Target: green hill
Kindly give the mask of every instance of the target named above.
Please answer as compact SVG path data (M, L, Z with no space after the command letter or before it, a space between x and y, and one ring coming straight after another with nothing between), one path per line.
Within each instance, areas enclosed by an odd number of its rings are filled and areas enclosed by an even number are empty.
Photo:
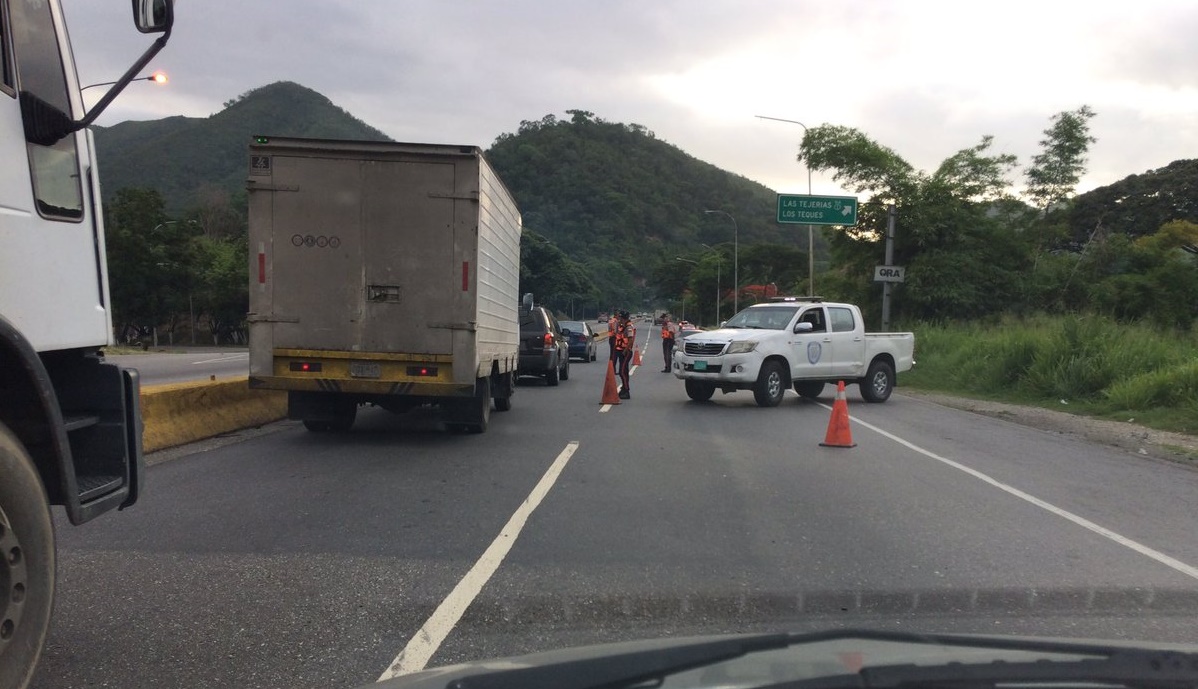
M769 242L797 245L806 235L776 224L776 193L764 186L694 158L640 125L607 122L586 111L571 110L569 121L549 115L538 121L522 121L517 133L500 135L487 155L520 204L526 225L543 234L573 257L597 253L647 255L657 258L680 248L733 241L733 223L724 215L703 214L705 209L724 210L736 219L740 243Z
M360 121L317 92L292 82L279 82L250 91L225 104L225 109L207 118L171 117L156 121L126 122L109 127L94 127L105 199L125 187L143 187L155 189L164 197L169 211L177 212L196 203L201 189L213 186L235 193L244 188L247 145L254 134L336 139L389 140L382 132Z

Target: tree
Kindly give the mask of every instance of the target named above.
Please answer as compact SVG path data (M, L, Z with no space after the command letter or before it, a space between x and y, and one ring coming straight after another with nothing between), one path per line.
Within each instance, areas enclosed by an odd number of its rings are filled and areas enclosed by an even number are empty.
M1026 195L1046 214L1051 209L1066 200L1073 192L1087 161L1086 156L1089 146L1098 140L1089 135L1089 121L1096 113L1084 105L1074 111L1063 111L1053 116L1051 126L1043 132L1046 138L1040 141L1042 152L1034 156L1025 174L1027 181Z
M189 244L194 226L189 223L169 220L160 194L152 189L128 188L118 191L105 208L105 229L113 319L121 335L135 331L152 337L157 345L158 327L168 322L185 307L189 265Z
M832 170L834 178L855 192L872 197L859 207L859 225L831 234L832 251L840 273L828 283L847 297L864 304L873 302L878 288L867 280L874 266L882 260L887 204L896 204L899 214L895 245L895 263L907 266L908 282L895 292L894 312L903 316L927 319L970 317L998 312L1008 307L1017 295L1018 276L1026 267L1026 253L1020 249L1020 238L993 212L1009 200L1007 175L1016 163L1013 155L992 152L993 138L985 135L978 144L961 150L946 158L932 175L915 169L894 150L882 145L854 128L826 125L807 130L798 157L814 170Z

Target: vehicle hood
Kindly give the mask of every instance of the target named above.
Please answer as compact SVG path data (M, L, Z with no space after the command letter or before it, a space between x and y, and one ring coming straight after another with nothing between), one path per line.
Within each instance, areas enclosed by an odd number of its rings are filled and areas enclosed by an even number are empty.
M396 689L493 689L497 687L538 687L551 685L563 689L577 689L627 681L627 673L643 672L647 676L664 677L659 687L706 686L703 680L715 666L747 683L741 686L759 686L783 679L769 674L785 666L788 682L850 676L864 669L903 665L993 664L1075 660L1090 657L1085 648L1147 648L1156 651L1198 652L1198 645L1014 636L892 634L883 632L845 630L814 635L754 634L654 639L579 647L505 658L458 664L397 677L369 686ZM674 668L654 675L652 667Z
M706 331L688 336L685 340L689 342L712 342L727 343L733 341L740 341L753 339L754 335L769 331L748 329L726 328L716 330Z

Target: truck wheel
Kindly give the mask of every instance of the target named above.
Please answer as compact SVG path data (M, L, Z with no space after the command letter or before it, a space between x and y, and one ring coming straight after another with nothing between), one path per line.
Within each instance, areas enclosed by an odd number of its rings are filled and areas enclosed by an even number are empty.
M883 360L875 360L869 367L865 378L859 382L860 391L864 400L871 403L878 403L885 402L891 395L894 385L895 374L891 366Z
M562 370L560 375L560 379L564 381L569 379L569 366L570 364L569 357L565 357L564 366Z
M304 426L309 432L329 432L332 428L331 422L323 420L318 420L306 419L302 421Z
M342 433L350 431L356 419L357 406L357 402L351 402L338 408L335 419L329 422L331 431Z
M466 430L472 433L484 433L488 428L492 402L491 397L491 382L489 376L477 380L474 399L472 401L473 420L466 425Z
M687 379L685 382L685 389L689 398L698 402L705 402L711 399L715 390L714 384L705 382Z
M589 358L589 362L595 362L597 359L597 351L593 349L594 350L591 350Z
M24 687L30 679L44 644L49 624L55 583L55 558L53 525L45 492L32 461L21 444L4 425L0 424L0 514L0 687Z
M758 379L753 389L754 397L759 407L775 407L782 401L786 385L785 372L781 364L775 361L766 361L760 371Z
M548 386L557 386L559 383L559 375L560 371L559 366L555 365L548 370L545 375L546 381Z
M357 402L340 403L332 410L334 418L304 419L303 424L309 432L348 432L352 427L355 421L357 408Z
M802 381L793 382L793 388L796 393L805 398L812 399L818 398L825 386L824 382Z
M509 373L504 375L506 379L504 385L502 385L502 389L506 390L506 396L498 397L494 397L494 402L496 411L505 412L511 410L511 396L514 390L515 378L515 373Z

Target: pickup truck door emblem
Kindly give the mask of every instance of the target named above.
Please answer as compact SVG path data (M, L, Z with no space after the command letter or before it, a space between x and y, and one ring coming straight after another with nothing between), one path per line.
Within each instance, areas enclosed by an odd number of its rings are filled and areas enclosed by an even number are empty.
M809 363L813 365L819 362L822 352L822 345L818 342L810 342L807 346L807 356Z

